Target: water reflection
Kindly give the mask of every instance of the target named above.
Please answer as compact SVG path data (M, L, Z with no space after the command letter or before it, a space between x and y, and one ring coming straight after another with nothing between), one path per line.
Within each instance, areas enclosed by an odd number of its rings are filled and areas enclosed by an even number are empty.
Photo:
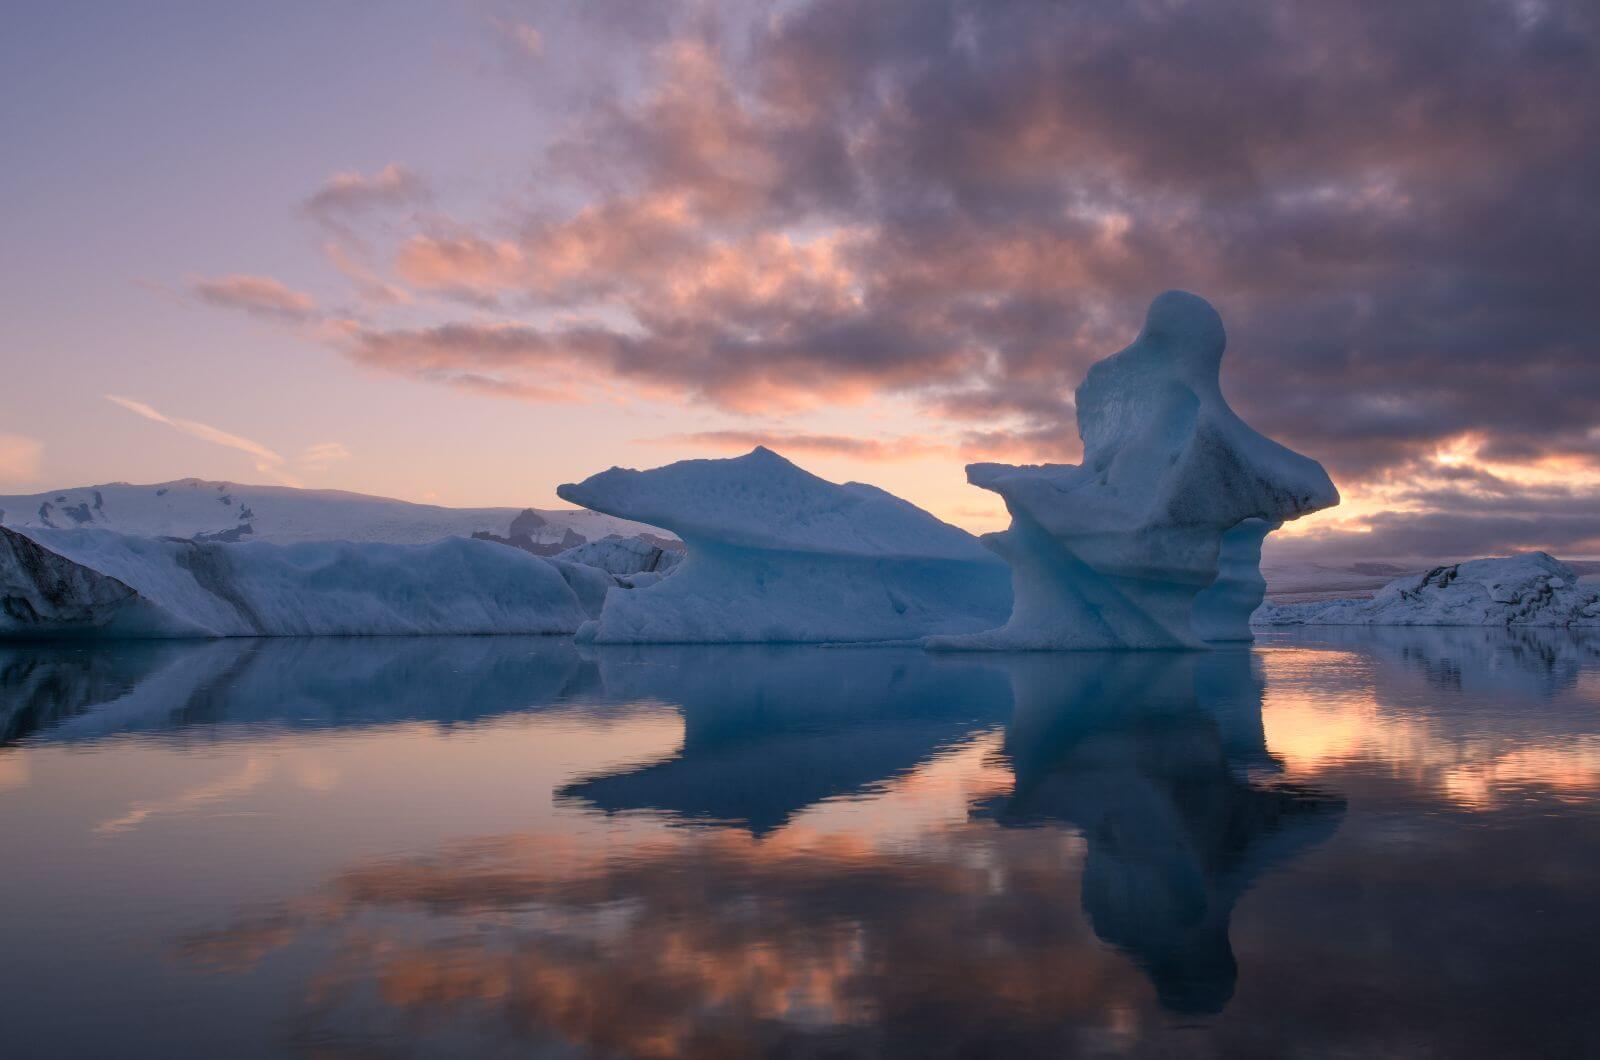
M0 800L21 796L50 825L6 834L26 873L0 873L6 935L25 957L63 959L55 977L0 977L0 1013L30 1046L49 1041L51 998L106 964L160 1005L177 1003L124 938L129 924L159 923L163 967L279 1051L665 1056L1195 1053L1192 1033L1215 1055L1406 1052L1451 1028L1450 1054L1492 1053L1520 1043L1488 1016L1509 975L1525 985L1514 1006L1554 1025L1579 974L1559 963L1560 946L1600 930L1586 910L1600 854L1584 837L1600 774L1584 756L1599 728L1596 654L1578 637L1405 629L1264 638L1257 651L959 657L896 649L734 648L576 648L564 640L285 641L0 651ZM110 811L94 806L81 849L63 845L73 807L99 787L132 792ZM82 931L48 929L60 878L92 896L70 907ZM143 891L107 860L123 851L132 865L181 859ZM150 794L162 770L191 766L199 744L213 766ZM1569 1051L1590 1039L1577 1023L1546 1030ZM207 1051L175 1023L166 1051ZM1354 1025L1342 1015L1355 998L1384 1016ZM1432 922L1490 924L1484 931L1429 929ZM119 1042L76 1039L79 1053ZM293 802L272 784L302 784Z
M0 743L10 743L35 734L52 741L76 741L131 734L159 735L204 726L341 727L423 720L444 724L474 722L510 712L595 696L599 691L598 669L563 638L450 637L446 638L382 638L234 639L203 642L130 641L102 646L67 644L0 648Z
M1003 723L1010 697L1004 673L990 666L936 656L915 649L808 651L771 647L698 648L607 648L597 654L602 685L610 696L623 700L651 700L673 704L685 720L682 744L669 758L642 767L581 780L562 789L562 794L611 813L652 810L682 820L716 821L764 834L788 822L797 812L822 800L861 793L910 769L979 729Z
M1575 688L1583 673L1600 663L1600 637L1582 630L1484 627L1389 627L1377 631L1358 627L1324 627L1289 637L1269 632L1262 637L1264 644L1287 641L1303 647L1359 651L1378 660L1377 676L1389 682L1418 677L1436 691L1546 698Z
M1131 954L1149 974L1164 1005L1177 1012L1219 1012L1232 995L1237 971L1227 929L1233 906L1259 875L1329 836L1345 811L1343 799L1303 787L1252 782L1248 770L1270 765L1261 718L1262 677L1253 654L1236 651L1207 654L1040 656L1010 662L1016 702L1003 747L1015 774L1013 791L981 808L1006 825L1028 825L1057 820L1074 826L1087 840L1082 905L1099 938Z

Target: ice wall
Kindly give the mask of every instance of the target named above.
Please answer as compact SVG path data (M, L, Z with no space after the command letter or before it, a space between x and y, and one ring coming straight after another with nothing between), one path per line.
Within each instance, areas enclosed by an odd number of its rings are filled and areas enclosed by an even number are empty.
M555 562L491 542L451 538L428 545L322 542L280 546L257 542L214 544L170 538L141 538L100 530L37 530L27 537L0 527L0 637L88 636L173 637L533 633L570 633L597 611L613 578L597 568Z

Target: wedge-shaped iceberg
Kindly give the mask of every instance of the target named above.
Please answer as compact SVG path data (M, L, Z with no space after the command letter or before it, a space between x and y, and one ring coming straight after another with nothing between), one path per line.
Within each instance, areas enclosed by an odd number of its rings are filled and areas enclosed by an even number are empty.
M1582 584L1573 569L1541 551L1500 558L1479 559L1435 568L1423 574L1406 576L1390 582L1369 599L1354 599L1262 606L1253 619L1257 626L1327 625L1567 627L1600 627L1600 586Z
M648 471L614 468L557 490L562 498L590 509L667 529L686 542L687 556L670 577L644 588L609 594L598 622L579 636L602 643L859 642L914 639L929 634L980 630L1001 621L1011 606L1006 569L974 537L869 484L834 484L805 471L770 450L760 447L739 458L685 461Z
M597 611L614 578L597 568L555 562L490 542L451 537L430 545L324 542L280 546L256 542L217 544L170 538L141 538L100 530L35 531L28 537L0 527L0 636L203 637L250 636L571 633Z
M1002 495L1013 519L1010 529L984 539L1012 566L1016 605L1005 626L975 635L931 638L930 647L953 649L1198 648L1211 632L1238 633L1253 606L1245 582L1259 548L1258 527L1240 527L1251 519L1271 526L1338 503L1338 493L1321 465L1252 431L1226 404L1218 380L1226 336L1220 318L1207 301L1185 292L1168 292L1155 299L1133 344L1093 366L1076 392L1078 427L1085 447L1083 464L1030 466L975 464L967 467L969 482ZM1231 540L1232 569L1195 621L1196 598L1219 581L1225 544Z

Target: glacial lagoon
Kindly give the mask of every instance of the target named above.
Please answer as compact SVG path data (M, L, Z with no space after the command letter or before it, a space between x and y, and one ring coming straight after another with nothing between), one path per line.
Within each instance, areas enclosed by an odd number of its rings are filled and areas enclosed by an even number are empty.
M566 638L315 639L37 645L0 648L0 1052L12 1057L327 1056L1600 1056L1600 970L1600 638L1498 629L1324 629L1262 636L1253 648L1207 652L938 655L898 648L576 646Z

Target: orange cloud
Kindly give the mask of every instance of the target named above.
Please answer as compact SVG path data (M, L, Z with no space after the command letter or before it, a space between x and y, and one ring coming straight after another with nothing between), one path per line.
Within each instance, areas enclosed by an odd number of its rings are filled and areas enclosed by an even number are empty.
M851 457L871 461L895 461L953 452L953 446L934 439L909 436L893 438L872 438L777 431L718 430L666 436L647 440L653 443L698 446L717 450L742 452L755 446L765 446L784 453L798 452Z

